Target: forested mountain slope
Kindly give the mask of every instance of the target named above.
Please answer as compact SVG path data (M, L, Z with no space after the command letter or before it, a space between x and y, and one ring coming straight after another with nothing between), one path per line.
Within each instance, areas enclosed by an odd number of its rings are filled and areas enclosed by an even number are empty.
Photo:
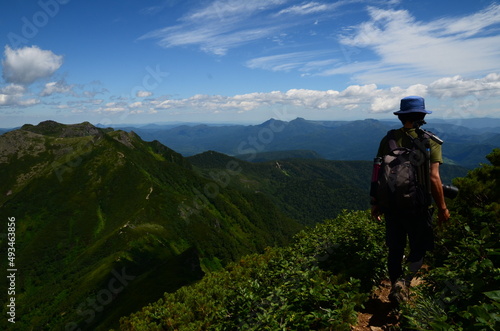
M28 125L0 136L0 209L3 233L7 233L7 219L15 218L15 266L18 271L16 281L17 323L9 326L25 331L28 327L50 330L76 326L91 329L117 322L119 317L135 310L169 291L201 278L205 271L215 269L246 254L262 251L265 247L284 244L300 227L295 221L285 216L262 194L238 191L230 187L218 187L217 192L210 191L210 182L193 171L190 163L179 154L157 142L144 142L136 134L97 128L88 123L69 125L48 121L35 126ZM1 237L1 255L7 258L7 237ZM1 261L2 270L7 270L6 258ZM7 302L7 292L2 291L2 302ZM1 328L5 329L7 321L4 317Z
M260 192L268 197L279 208L289 216L306 225L311 225L324 220L333 218L340 214L342 210L364 210L369 208L369 185L372 169L372 161L337 161L321 159L298 159L293 157L298 156L296 151L286 152L266 153L265 158L273 156L281 158L271 161L257 162L248 162L213 151L210 151L186 158L205 178L215 181L221 186L228 186L246 192ZM440 171L443 182L451 184L452 179L466 174L466 169L457 166L447 165L442 165ZM239 170L234 172L231 168ZM260 154L255 154L258 159Z

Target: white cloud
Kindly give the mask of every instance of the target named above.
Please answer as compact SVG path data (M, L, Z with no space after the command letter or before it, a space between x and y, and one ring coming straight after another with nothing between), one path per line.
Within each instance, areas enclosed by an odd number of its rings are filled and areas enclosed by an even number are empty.
M399 88L386 90L380 89L374 84L367 85L352 85L342 91L330 90L325 91L302 89L292 89L284 92L280 91L276 91L265 93L252 93L232 96L232 97L217 95L196 95L190 98L182 99L169 99L154 103L155 109L162 110L180 109L180 108L201 110L210 112L219 111L249 111L264 107L269 107L275 105L288 105L305 109L316 110L323 110L335 108L349 110L366 107L366 111L379 112L394 110L394 100L400 100L401 97L418 92L418 94L425 94L425 87L420 85L411 86L407 89Z
M469 96L474 96L482 98L489 97L500 96L500 73L492 73L480 79L465 79L458 75L451 77L442 78L430 84L430 90L432 95L441 98L453 98Z
M142 114L146 112L143 110L133 110L129 112L131 113L129 114Z
M500 6L493 4L484 10L466 17L461 18L453 20L446 19L442 22L438 22L438 27L444 27L447 33L452 34L457 34L466 37L472 36L476 34L482 33L488 28L500 22Z
M194 12L183 19L185 20L194 21L203 20L201 21L212 20L231 20L236 18L238 19L242 16L252 15L253 14L288 2L288 0L255 0L251 1L231 0L216 0L209 5Z
M316 2L318 1L305 2L298 5L293 5L284 9L280 10L275 16L287 15L300 16L320 13L331 12L342 6L348 5L352 5L358 3L365 3L371 1L363 0L342 0L331 3L325 2L327 3ZM386 0L384 3L386 5L394 5ZM314 24L318 24L317 20Z
M138 108L143 107L143 102L133 102L135 103L131 103L129 106L129 108Z
M329 9L332 5L324 4L316 2L310 2L308 3L304 3L300 5L295 5L288 8L282 10L277 13L277 15L290 14L298 15L302 15L320 12L323 12Z
M292 39L299 36L299 38L315 36L319 33L327 38L331 38L331 31L311 29L320 22L331 20L335 16L352 14L352 9L344 13L339 11L339 7L357 5L359 11L359 4L374 3L385 7L397 4L399 0L392 1L382 0L356 0L324 1L272 0L255 0L251 1L231 0L214 0L188 13L180 18L176 24L152 31L144 35L138 39L157 39L159 45L166 48L192 45L197 46L205 52L218 55L225 55L231 49L259 41L276 41L281 46L287 46L300 47L305 41ZM289 36L288 45L284 44L281 36ZM310 43L307 47L311 47Z
M244 44L247 44L256 40L268 37L279 31L279 27L269 26L244 29L240 29L238 25L234 22L221 22L215 21L205 24L199 24L194 22L189 24L183 24L151 32L140 38L141 39L150 38L159 39L158 45L166 48L178 46L197 45L205 52L220 55L225 55L229 49L237 47Z
M6 94L0 93L0 106L6 106L12 104L14 101L12 97Z
M475 109L468 106L467 110L473 114L487 115L486 108L498 102L500 94L500 73L491 73L480 78L470 79L459 76L442 77L429 84L415 84L408 86L381 87L375 84L351 85L342 90L291 89L286 91L256 92L230 96L197 94L187 98L174 99L164 96L136 101L124 100L116 101L99 99L75 102L71 104L72 109L111 115L167 114L173 116L195 114L217 114L221 116L225 114L259 113L283 106L306 118L308 113L313 113L318 118L334 113L359 118L361 114L389 114L398 109L401 98L410 95L419 95L430 99L433 105L432 110L450 111L453 107L445 109L444 104L459 107L466 103L474 102ZM9 90L23 92L24 86L13 86ZM440 99L436 104L436 98ZM455 114L460 114L455 110Z
M289 0L256 0L252 1L230 0L217 0L204 7L198 9L182 17L177 24L145 34L139 39L146 39L150 38L157 39L159 45L166 48L180 46L195 45L205 52L218 55L225 55L231 49L260 40L275 40L274 36L286 35L287 30L304 24L311 25L311 20L298 17L330 11L342 4L347 4L347 1L341 1L334 4L323 4L316 2L311 2L296 6L288 6ZM289 18L295 16L294 20Z
M283 54L261 57L252 59L246 62L246 66L252 69L263 69L273 71L289 71L295 69L306 71L310 71L318 67L322 67L329 64L332 64L336 60L319 60L317 59L331 52L325 51L304 51L302 52L295 52Z
M30 99L20 100L17 104L17 105L26 107L33 106L40 103L40 101L39 99L31 98Z
M26 87L22 85L15 84L11 84L5 87L1 88L0 89L0 93L8 95L15 95L22 96L26 91Z
M6 82L17 84L28 85L39 79L50 77L56 71L60 68L63 62L63 57L47 50L42 50L36 46L26 47L14 50L7 46L6 45L4 53L4 60L2 60L3 70L3 77Z
M405 10L382 10L373 7L369 9L370 20L355 27L353 34L341 36L340 41L344 47L357 49L360 54L362 48L367 48L373 51L378 57L378 61L364 62L355 62L355 58L350 60L343 66L327 71L323 74L351 73L355 74L358 81L367 82L386 80L396 84L407 83L412 80L428 83L444 76L485 74L498 69L498 59L500 55L500 35L488 31L500 22L500 5L492 5L477 13L468 16L444 18L435 21L427 22L418 21ZM350 54L357 54L352 50Z
M27 90L25 86L16 84L10 84L6 86L1 88L0 89L0 107L5 106L16 106L25 107L34 105L40 103L39 99L31 98L26 99L25 97Z
M42 96L50 96L50 95L58 93L63 94L70 93L74 90L72 85L68 85L63 79L62 81L52 82L47 83L44 88L40 94Z
M93 87L92 90L86 90L82 92L82 96L88 98L92 99L97 95L101 94L105 94L109 92L106 88L100 87Z
M40 103L40 100L39 100L35 98L24 99L20 98L15 95L12 95L0 93L0 107L7 106L18 106L23 107L32 106Z
M149 97L153 95L153 93L149 91L138 91L136 94L137 97L141 97L141 98L145 97Z
M400 98L410 95L416 95L452 99L473 96L485 101L489 98L493 100L500 95L500 74L492 73L480 79L465 79L459 76L442 78L428 85L416 84L406 87L399 87L381 88L374 84L358 85L352 85L340 91L330 90L291 89L287 91L275 91L264 93L251 93L232 96L212 95L197 95L183 99L163 99L159 98L148 103L144 102L139 105L143 107L150 107L159 111L166 110L170 111L183 109L187 111L212 113L229 112L246 112L270 107L277 105L293 106L304 111L311 110L328 110L361 111L369 113L387 113L395 111L399 106ZM134 104L128 106L133 109Z

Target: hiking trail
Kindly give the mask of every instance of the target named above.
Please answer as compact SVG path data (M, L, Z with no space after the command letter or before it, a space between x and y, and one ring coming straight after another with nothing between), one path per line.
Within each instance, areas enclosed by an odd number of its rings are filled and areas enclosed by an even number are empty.
M397 327L399 324L399 315L393 304L389 301L388 296L391 289L391 285L389 280L383 280L379 285L377 289L373 291L369 299L365 302L364 306L365 308L358 312L358 321L357 325L351 327L351 331L373 331L390 330Z
M374 291L364 305L365 308L358 312L358 323L351 327L351 331L378 331L399 330L400 326L400 320L401 316L399 311L393 303L391 303L388 297L391 290L391 284L388 279L384 279ZM414 278L411 283L410 289L420 284L424 281L420 278Z

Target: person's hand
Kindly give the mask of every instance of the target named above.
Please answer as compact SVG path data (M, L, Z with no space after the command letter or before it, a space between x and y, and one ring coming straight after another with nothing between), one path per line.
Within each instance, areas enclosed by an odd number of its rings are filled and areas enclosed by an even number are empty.
M444 209L442 209L438 210L438 226L441 227L450 220L450 213L448 209L446 208Z
M372 204L371 207L371 214L372 218L377 220L378 221L382 221L381 216L382 214L380 210L378 205L374 204Z

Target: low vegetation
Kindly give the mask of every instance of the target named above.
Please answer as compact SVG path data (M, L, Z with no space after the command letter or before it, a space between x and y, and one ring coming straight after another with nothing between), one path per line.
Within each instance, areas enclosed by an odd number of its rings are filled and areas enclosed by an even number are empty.
M356 321L356 312L360 310L370 291L384 276L385 254L383 225L370 219L367 212L345 212L338 217L296 234L294 244L287 247L269 249L265 254L248 256L219 272L211 273L195 285L183 288L174 293L166 293L164 298L121 320L121 330L228 330L237 329L260 330L348 330ZM496 149L487 156L492 165L485 165L470 172L466 177L454 181L461 190L459 197L450 206L453 210L453 220L447 227L438 231L437 250L430 255L430 271L423 275L424 283L413 290L412 300L401 307L401 328L420 330L498 330L500 326L500 248L497 235L500 225L500 150Z
M317 330L321 329L348 330L358 317L356 311L367 297L369 291L382 275L384 267L383 226L372 222L367 212L345 212L341 216L298 234L293 244L284 248L269 248L265 254L248 256L220 271L209 274L194 286L185 287L174 293L166 293L164 298L127 318L122 319L120 330L229 330L241 329L250 330ZM366 270L374 271L367 275Z

